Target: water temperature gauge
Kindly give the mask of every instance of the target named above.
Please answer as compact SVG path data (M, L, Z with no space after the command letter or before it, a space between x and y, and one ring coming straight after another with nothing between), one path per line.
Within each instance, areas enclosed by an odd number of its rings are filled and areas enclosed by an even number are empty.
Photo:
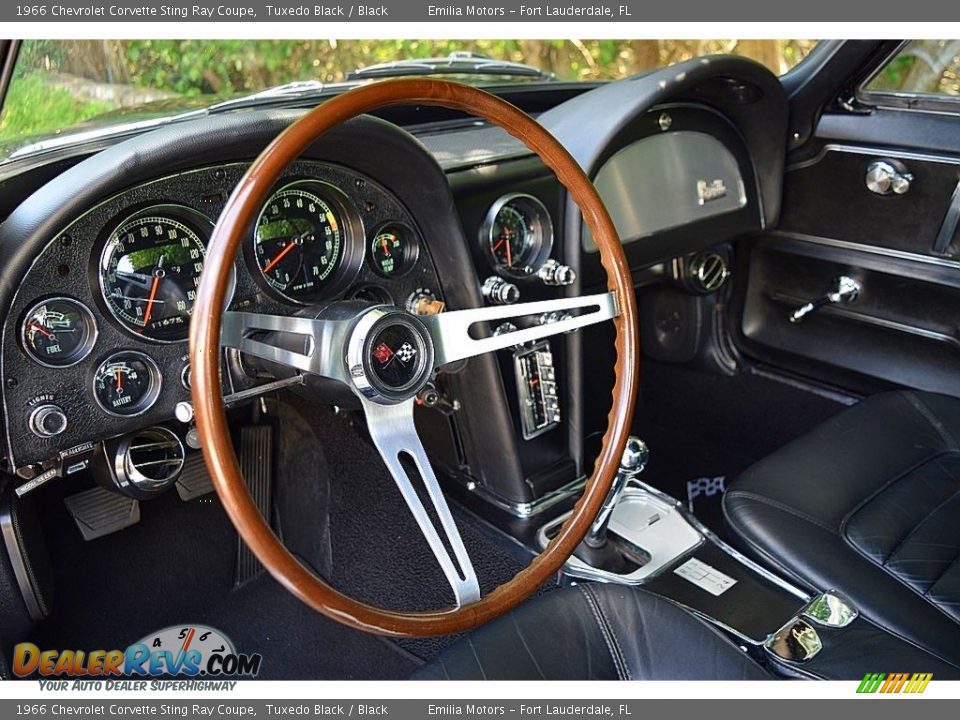
M44 366L60 368L72 366L85 358L89 353L96 339L97 330L94 318L88 308L77 301L68 298L56 297L36 303L27 312L21 327L21 338L24 349L31 358Z
M159 395L161 384L161 377L156 364L151 358L143 353L134 351L122 351L113 354L100 364L94 376L93 391L98 404L108 414L124 417L139 415L149 409L154 403Z
M371 253L374 269L380 274L386 277L391 277L401 275L416 262L418 248L415 233L404 225L393 223L382 228L373 239L371 246Z

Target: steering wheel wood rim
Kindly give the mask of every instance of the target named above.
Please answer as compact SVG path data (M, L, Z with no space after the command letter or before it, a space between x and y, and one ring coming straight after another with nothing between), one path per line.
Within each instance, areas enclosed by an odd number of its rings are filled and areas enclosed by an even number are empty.
M420 637L463 632L500 616L531 595L560 569L582 540L610 490L629 432L634 408L639 362L637 311L630 272L617 232L596 190L572 156L538 123L519 109L487 92L465 85L429 79L400 79L366 85L326 101L287 128L258 156L232 193L211 237L191 322L190 355L196 422L206 463L216 490L235 529L274 578L299 599L323 615L354 628L383 635ZM579 207L595 241L610 291L616 296L619 313L614 319L616 358L612 405L595 468L569 518L541 554L516 576L471 605L433 611L400 611L378 608L346 596L325 583L284 547L257 509L245 485L231 440L220 387L220 372L222 315L230 273L246 232L284 169L329 129L360 114L403 103L436 106L476 115L500 127L521 141L549 167Z

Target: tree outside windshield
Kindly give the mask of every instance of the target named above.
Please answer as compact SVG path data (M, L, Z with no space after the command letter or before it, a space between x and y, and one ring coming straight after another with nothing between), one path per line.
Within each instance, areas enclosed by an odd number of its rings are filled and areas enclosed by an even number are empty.
M33 40L22 43L14 75L0 118L0 159L30 139L65 132L95 118L101 124L137 120L138 111L157 114L207 105L221 99L254 92L296 80L344 81L350 71L378 63L400 60L445 57L454 52L474 52L497 59L528 64L553 75L557 80L588 81L616 79L706 54L728 53L752 57L780 75L798 64L816 44L813 40L374 40L343 41L325 40L128 40ZM479 83L494 83L495 77L460 78Z

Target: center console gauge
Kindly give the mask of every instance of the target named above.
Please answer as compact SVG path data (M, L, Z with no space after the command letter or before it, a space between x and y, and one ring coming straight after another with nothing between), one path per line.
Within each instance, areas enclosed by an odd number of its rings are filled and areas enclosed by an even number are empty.
M169 205L150 207L124 220L110 235L101 254L99 277L102 294L109 310L125 328L140 336L159 342L175 342L185 340L205 258L206 244L213 224L206 217L186 207Z
M253 258L257 269L268 287L286 299L302 305L329 297L340 287L345 271L362 262L363 233L359 218L338 189L316 181L304 180L286 185L273 194L262 209L256 223L253 240ZM359 255L354 247L358 242Z
M158 367L152 358L143 353L135 351L121 351L111 355L99 365L96 371L93 382L94 397L101 408L110 415L128 417L142 414L154 404L160 392L161 378Z
M524 278L536 273L550 256L553 244L553 227L549 212L540 200L528 194L516 193L502 196L490 208L479 233L482 250L496 272L503 276L513 278Z
M59 368L72 366L84 359L92 348L97 336L96 323L89 309L78 301L69 298L55 297L37 303L28 310L21 326L21 341L26 352L34 360L43 366Z

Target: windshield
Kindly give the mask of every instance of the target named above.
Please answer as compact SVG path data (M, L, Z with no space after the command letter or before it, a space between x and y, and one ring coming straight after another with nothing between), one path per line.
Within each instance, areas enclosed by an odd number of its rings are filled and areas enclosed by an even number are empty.
M755 58L780 75L798 64L816 44L813 40L436 40L28 40L23 42L0 118L0 162L27 145L59 134L168 116L295 81L334 83L361 81L365 74L350 75L356 70L393 61L439 59L452 57L489 58L503 63L474 62L454 79L484 85L512 82L591 81L616 79L706 54L731 53ZM520 63L541 70L543 74L527 74L505 63ZM430 74L430 63L419 62L413 73ZM382 67L374 77L384 77Z

